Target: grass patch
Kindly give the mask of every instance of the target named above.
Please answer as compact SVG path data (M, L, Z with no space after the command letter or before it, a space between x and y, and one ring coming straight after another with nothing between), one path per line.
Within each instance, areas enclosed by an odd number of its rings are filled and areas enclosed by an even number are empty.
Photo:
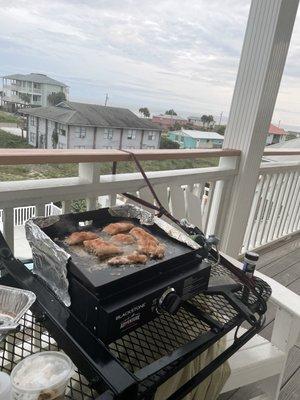
M5 122L10 123L18 123L20 120L20 118L10 113L2 111L0 111L0 121L1 123Z
M78 175L78 164L34 164L32 165L0 166L0 181L7 181L30 180L55 178L72 177ZM213 167L218 165L218 158L208 158L206 159L169 160L157 161L146 161L142 162L143 168L147 171L154 171L171 170L193 168ZM0 148L33 148L23 138L4 131L0 129ZM134 162L120 162L117 166L117 173L127 173L138 172ZM101 163L100 172L103 175L112 173L112 163Z
M0 129L0 148L32 148L32 146L27 143L26 139L23 138L10 133Z
M73 177L78 175L78 164L51 164L37 165L32 165L4 166L0 166L0 181L9 181L41 179ZM143 168L147 171L154 171L171 170L193 168L213 167L218 165L218 158L213 158L211 159L176 160L154 161L146 161L142 162ZM119 162L117 168L117 173L128 173L137 172L136 165L132 162ZM103 163L101 165L100 172L102 175L111 174L112 168L112 163Z

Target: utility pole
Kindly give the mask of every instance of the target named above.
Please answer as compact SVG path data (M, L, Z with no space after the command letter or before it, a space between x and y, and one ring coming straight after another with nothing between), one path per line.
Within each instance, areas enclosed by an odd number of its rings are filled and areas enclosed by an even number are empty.
M281 122L281 120L279 120L278 124L278 128L280 128Z
M222 121L223 111L220 113L219 124L220 127Z
M109 96L107 92L106 94L105 99L105 105L106 107L109 99Z

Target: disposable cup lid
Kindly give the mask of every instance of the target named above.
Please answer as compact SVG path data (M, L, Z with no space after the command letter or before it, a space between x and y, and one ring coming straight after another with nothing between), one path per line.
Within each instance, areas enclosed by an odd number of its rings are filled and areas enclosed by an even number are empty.
M42 352L28 357L21 361L13 370L11 374L11 382L14 389L23 392L34 392L59 386L67 382L73 372L73 365L69 357L63 353L57 352L52 352Z

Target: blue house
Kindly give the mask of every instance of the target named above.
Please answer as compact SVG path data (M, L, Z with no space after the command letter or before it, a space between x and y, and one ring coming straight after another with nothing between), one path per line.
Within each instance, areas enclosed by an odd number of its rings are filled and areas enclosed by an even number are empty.
M180 144L180 148L188 149L203 148L221 148L223 144L224 137L216 132L207 132L203 131L183 129L179 131L168 131L168 137L169 139Z

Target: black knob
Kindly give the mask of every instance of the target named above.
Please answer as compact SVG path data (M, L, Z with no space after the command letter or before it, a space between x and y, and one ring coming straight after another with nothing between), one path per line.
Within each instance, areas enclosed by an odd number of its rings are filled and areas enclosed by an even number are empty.
M181 305L181 299L175 291L176 290L170 290L165 292L159 302L161 309L162 309L170 314L176 314L179 309Z
M6 260L10 260L12 257L12 253L9 248L5 247L1 247L3 248L0 248L0 258L2 258Z

